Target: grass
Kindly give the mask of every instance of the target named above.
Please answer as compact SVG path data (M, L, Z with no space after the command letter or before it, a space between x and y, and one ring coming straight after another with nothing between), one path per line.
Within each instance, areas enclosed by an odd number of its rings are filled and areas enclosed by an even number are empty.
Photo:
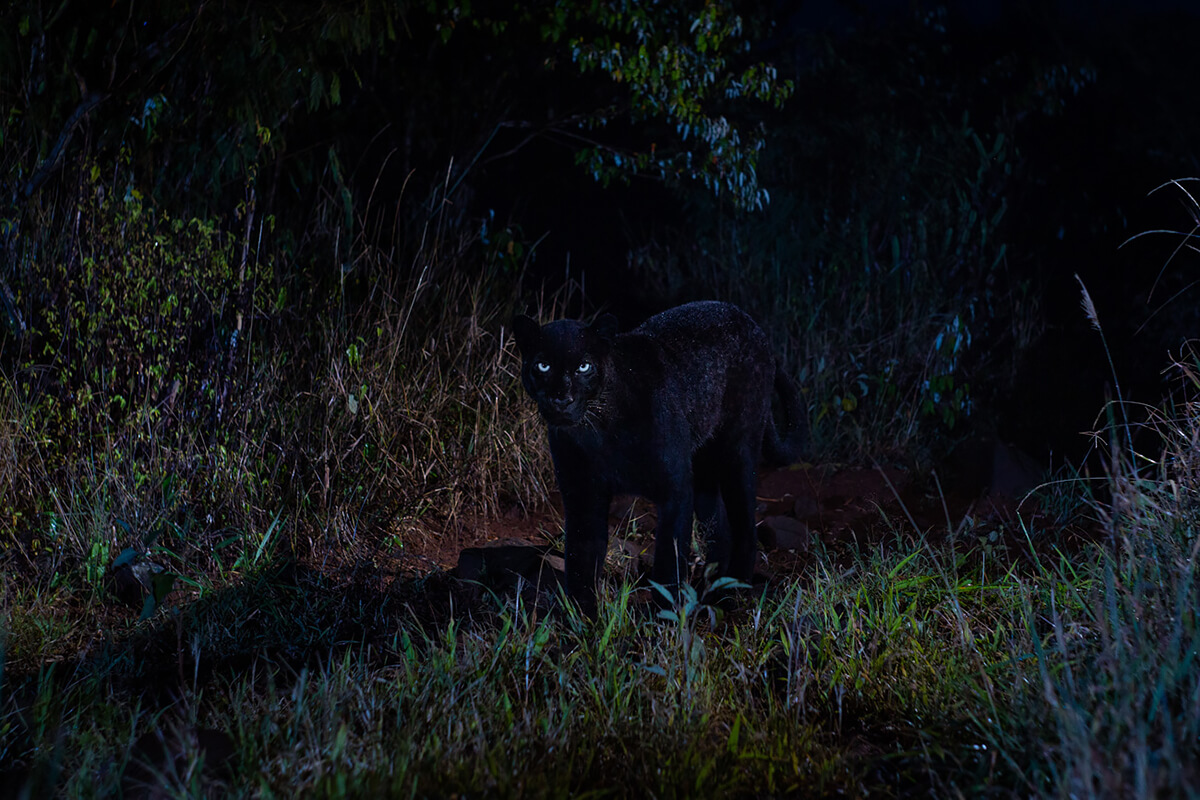
M35 308L36 285L67 286L68 306L102 319L84 327L54 308L26 313L28 332L3 338L6 368L0 379L0 536L10 557L2 568L48 583L102 592L107 568L126 547L146 552L184 578L230 580L276 555L336 553L340 559L396 557L467 513L496 516L501 506L527 508L546 502L549 472L538 423L525 404L507 402L519 389L513 350L503 330L520 297L519 279L507 263L489 261L467 281L465 262L489 256L477 237L457 232L423 239L411 258L427 265L411 276L380 248L360 241L353 271L335 287L322 286L301 264L288 276L277 275L272 262L284 253L255 254L240 272L230 266L247 248L201 221L182 222L90 184L76 198L86 235L76 240L50 208L28 226L39 236L22 255L22 269L34 277L25 302ZM250 308L243 313L233 298L248 293ZM78 268L92 262L116 264L107 270ZM39 247L61 258L38 260ZM261 232L246 230L246 241L257 241ZM299 297L284 299L307 279ZM289 255L319 261L323 254Z
M610 583L597 621L580 620L549 590L489 594L434 567L458 525L548 506L551 480L540 427L520 392L505 321L528 295L513 264L438 217L403 270L394 255L361 240L339 286L314 284L269 312L268 305L305 282L269 269L230 269L254 231L240 241L104 200L111 192L77 198L91 251L77 251L49 213L34 227L50 260L22 251L22 269L53 271L102 256L134 272L90 273L73 286L84 304L133 284L107 285L104 275L141 275L173 232L185 231L193 271L130 306L162 317L173 344L158 349L153 329L122 328L139 346L111 349L103 325L80 335L79 364L54 371L70 354L44 346L57 328L6 341L6 371L0 378L0 621L0 783L15 796L472 796L775 796L866 795L1148 797L1199 793L1200 672L1197 668L1196 493L1200 480L1200 362L1176 364L1184 383L1173 406L1148 414L1148 440L1114 424L1096 440L1111 443L1103 492L1077 478L1056 488L1060 517L1083 504L1094 541L1070 541L1047 516L1013 521L1000 533L947 517L947 530L921 530L904 514L856 532L857 549L816 544L799 571L742 594L739 609L721 613L697 599L660 617L649 611L644 589ZM114 566L125 552L175 577L166 601L128 609L113 598ZM228 282L255 275L262 283L187 307L165 301L210 267ZM126 387L117 408L90 381ZM1130 451L1129 440L1158 442L1155 456ZM240 319L229 304L254 297Z
M237 745L223 778L188 765L177 775L160 774L161 782L185 794L222 779L241 794L327 796L402 795L660 796L894 791L955 780L944 771L949 763L960 781L982 783L987 775L975 749L987 740L973 720L989 714L986 692L974 691L982 666L1008 657L993 635L963 636L962 620L983 623L991 604L956 600L957 594L1017 593L1014 584L971 588L922 579L929 551L919 542L905 560L878 551L854 566L855 580L816 574L808 585L777 586L753 605L714 626L705 613L674 621L648 619L631 604L630 586L614 587L598 623L544 611L517 599L442 620L413 620L397 608L368 635L343 636L345 629L370 620L372 607L348 610L310 584L301 591L264 578L253 591L230 590L159 619L131 626L111 651L27 675L8 694L6 746L12 759L34 764L33 796L51 785L71 796L104 796L115 790L140 735L155 730L212 728L226 732ZM184 673L154 706L138 690L159 669L171 670L174 655L183 660ZM227 663L192 670L193 659L210 660L219 652ZM963 748L938 739L967 732L971 743ZM230 659L240 642L244 659ZM245 620L251 606L260 622Z
M1045 571L1057 583L1049 605L1033 618L1042 637L1033 639L1038 659L1037 683L1042 689L1035 706L1053 736L1046 744L1044 770L1060 793L1078 796L1154 796L1195 794L1200 786L1200 772L1194 767L1200 734L1200 675L1195 668L1198 651L1197 609L1200 601L1195 575L1195 558L1200 548L1195 511L1197 455L1196 440L1200 409L1194 401L1184 404L1178 417L1157 420L1164 444L1160 457L1135 471L1128 460L1114 456L1110 479L1111 503L1096 508L1109 536L1095 563L1082 568L1064 559Z
M0 712L0 754L24 785L27 795L110 796L135 774L175 796L201 796L221 788L234 796L651 796L914 795L1160 796L1194 792L1200 687L1197 676L1194 496L1179 482L1197 469L1195 451L1168 440L1159 475L1097 510L1108 539L1065 553L1044 542L1050 531L1028 531L1027 559L1002 547L985 561L966 530L956 539L901 531L860 552L816 552L806 573L743 596L742 608L725 616L696 602L686 613L652 618L629 585L611 585L597 622L580 620L551 597L523 593L469 606L463 586L438 574L387 585L281 562L204 589L146 620L112 614L91 621L101 629L88 646L65 654L58 644L89 613L64 613L66 590L6 590L4 704ZM178 760L148 757L144 739L161 735ZM219 764L203 765L216 749L203 736L230 742Z

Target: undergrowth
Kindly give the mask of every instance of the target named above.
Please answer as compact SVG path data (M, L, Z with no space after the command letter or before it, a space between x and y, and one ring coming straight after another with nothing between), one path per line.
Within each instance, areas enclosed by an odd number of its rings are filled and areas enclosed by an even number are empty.
M1200 670L1196 670L1200 647L1200 589L1196 581L1196 558L1200 548L1197 508L1200 430L1200 361L1190 346L1174 367L1183 384L1174 401L1141 423L1159 444L1158 453L1133 452L1128 428L1118 423L1123 414L1115 411L1107 435L1101 439L1110 466L1106 481L1109 499L1092 505L1107 538L1084 560L1061 558L1040 568L1054 587L1047 606L1027 610L1037 668L1025 673L1026 689L1020 696L1019 713L1039 722L1046 734L1028 753L1033 769L1057 796L1092 797L1119 796L1141 797L1194 796L1200 788Z
M127 166L120 158L112 171L80 163L74 214L62 215L59 196L28 208L17 254L13 316L21 325L0 335L4 367L0 375L0 539L6 551L1 567L47 585L98 590L119 552L144 553L186 579L218 575L223 582L267 562L271 555L405 559L405 549L468 514L496 515L501 506L532 508L547 497L548 460L536 444L542 434L528 407L512 401L519 386L506 324L523 294L517 272L466 230L443 231L438 217L409 253L358 241L337 285L321 282L322 250L297 253L261 244L275 223L247 212L232 224L174 218L121 187Z
M905 533L849 560L818 551L806 577L769 586L728 616L693 599L691 606L651 619L629 585L610 586L597 621L582 620L554 599L520 594L471 608L454 608L455 585L428 578L401 589L347 592L321 574L267 571L244 587L219 590L126 630L99 650L56 665L12 641L31 620L11 593L5 597L9 660L43 667L6 674L0 745L6 763L20 765L31 797L51 789L72 796L108 796L133 775L184 797L225 789L233 795L365 796L479 794L495 796L766 796L846 793L1152 797L1194 791L1197 723L1194 498L1177 490L1197 464L1173 441L1158 476L1142 478L1137 508L1120 519L1104 517L1112 538L1071 553L1032 548L1031 559L981 561L973 547ZM144 681L164 670L174 676L162 692L145 693ZM146 737L162 741L177 760L156 759ZM212 738L219 735L231 745L215 765ZM416 598L444 597L433 613ZM1047 533L1029 530L1031 544Z
M683 229L633 254L638 271L667 302L719 297L741 305L765 327L801 385L812 412L815 443L829 453L866 458L901 452L921 459L947 452L964 430L988 430L994 423L996 400L1011 384L1017 363L1042 332L1038 287L1012 248L1011 212L1027 169L1019 149L1023 121L1044 114L1032 97L989 102L997 86L1032 79L1040 88L1053 85L1047 76L1029 76L1004 59L973 69L941 69L958 45L948 34L946 9L916 11L902 36L864 34L847 43L816 35L798 50L795 108L808 110L772 129L760 170L773 202L759 214L743 214L706 197L691 197ZM948 73L937 93L928 92L926 80ZM1056 103L1075 89L1055 85Z
M917 531L911 517L879 523L890 534L850 555L813 548L800 575L740 594L741 608L726 614L696 598L655 617L635 586L609 586L597 621L581 620L552 592L481 595L442 570L432 556L476 521L548 507L552 485L541 426L522 396L506 322L544 289L522 283L535 247L471 224L466 198L454 195L471 165L416 202L400 186L390 227L361 175L347 177L333 146L281 205L256 177L272 133L258 122L201 159L229 205L195 203L168 191L187 157L165 170L113 133L63 150L100 95L88 95L61 132L16 113L0 171L9 193L0 226L0 792L23 796L481 796L760 796L865 795L1144 797L1200 794L1200 671L1197 664L1200 364L1191 353L1176 365L1185 387L1137 427L1123 402L1109 408L1106 479L1069 487L1091 511L1094 542L1068 542L1036 516L985 540L968 520L946 520L947 532ZM780 161L764 161L776 202L759 218L692 205L693 228L631 258L662 300L716 297L742 304L771 331L805 390L822 455L863 456L952 439L981 396L974 377L1005 368L980 343L1021 351L1036 336L1034 293L1010 283L1003 237L1017 108L980 123L956 112L994 76L986 71L930 96L921 83L944 48L917 46L901 61L876 48L864 64L826 49L800 92L850 108L821 127L796 127ZM161 143L193 141L189 132L150 129L193 105L178 101L165 116L157 94L134 119L119 102L103 109ZM565 307L565 293L539 297L546 318ZM854 168L839 170L829 153L854 151ZM284 224L271 210L308 209ZM391 242L365 233L386 226Z
M65 236L49 213L21 263L31 280L18 298L26 332L5 340L7 371L0 382L0 483L5 542L0 634L0 764L23 795L109 796L155 786L173 795L294 796L608 796L894 794L1152 797L1196 792L1200 697L1196 666L1196 539L1200 365L1192 356L1176 365L1185 382L1175 401L1141 423L1162 447L1155 456L1133 452L1130 418L1114 410L1096 440L1109 446L1105 491L1078 487L1093 513L1094 543L1068 543L1034 519L1004 533L1025 547L984 543L969 520L947 520L948 535L913 529L911 517L881 523L891 533L858 553L813 551L803 574L742 595L741 608L726 614L697 600L655 618L633 586L610 586L598 621L579 620L556 596L503 593L485 601L420 556L457 521L546 504L549 472L536 419L522 402L505 321L526 292L510 262L453 225L422 241L408 270L364 240L336 287L282 277L247 241L196 221L180 223L98 183L84 183L77 221L88 228L87 246ZM117 566L155 563L175 591L136 612L114 603ZM54 296L101 315L86 325L43 304ZM224 276L225 294L198 291L195 275ZM170 270L162 250L183 246L189 267ZM475 278L460 267L477 258Z
M202 631L239 623L234 607L187 610L132 635L152 640L182 631L184 674L166 702L156 706L130 697L140 666L91 656L66 674L51 667L22 679L9 696L3 745L14 762L32 765L31 788L55 787L74 796L104 796L143 754L134 744L146 732L161 731L183 754L177 774L156 774L155 783L189 796L227 782L236 796L265 793L313 796L414 795L646 796L894 792L944 786L986 786L995 776L980 721L996 713L983 686L989 670L1008 662L1006 629L995 620L993 606L1014 607L1016 581L1002 576L986 585L937 571L928 544L916 541L903 559L880 551L862 558L847 575L820 570L805 584L781 587L715 626L707 613L650 621L625 586L613 588L597 623L515 600L425 626L399 613L393 631L341 643L336 632L316 633L326 655L298 661L280 650L278 641L321 626L319 611L293 621L291 605L258 604L275 636L235 669L218 669L197 685L190 665L219 644ZM204 772L196 762L204 754L177 731L221 730L237 745L220 772ZM262 587L268 598L286 590Z
M5 589L0 756L29 792L104 797L138 780L185 797L223 790L234 796L490 795L495 796L767 796L845 793L1151 797L1195 792L1200 709L1197 671L1196 498L1200 360L1191 356L1176 366L1187 385L1177 401L1143 423L1157 431L1162 450L1155 458L1128 452L1126 432L1116 425L1098 440L1110 442L1107 500L1092 499L1097 541L1066 549L1046 530L1023 528L1027 552L980 553L967 526L946 540L896 525L895 536L853 556L815 551L805 575L743 595L742 608L727 615L692 597L690 606L652 618L630 585L610 586L597 621L582 620L555 598L521 593L470 606L453 580L434 576L388 585L368 579L347 591L344 579L279 560L240 584L215 585L140 624L128 621L63 663L54 638L70 629L37 603L54 601L53 589Z
M1200 413L1192 398L1151 419L1163 442L1159 458L1141 457L1136 475L1119 446L1110 452L1109 500L1091 505L1102 534L1091 544L1062 550L1048 531L1026 528L1027 551L981 557L968 525L946 540L896 525L894 537L849 557L817 549L804 576L743 595L742 607L728 615L697 600L653 618L631 585L609 586L597 621L580 619L556 597L522 593L463 607L454 580L433 576L383 588L369 580L347 592L341 579L295 566L263 570L242 586L216 587L143 623L126 622L115 637L65 663L54 663L51 618L32 606L30 595L6 589L4 703L0 711L0 753L30 792L104 797L136 779L186 797L222 789L233 795L365 796L483 794L494 796L767 796L845 793L1151 797L1195 792L1200 686L1197 682L1196 477ZM1178 366L1197 390L1200 360ZM146 741L159 741L174 758L165 760ZM164 687L147 693L147 679Z

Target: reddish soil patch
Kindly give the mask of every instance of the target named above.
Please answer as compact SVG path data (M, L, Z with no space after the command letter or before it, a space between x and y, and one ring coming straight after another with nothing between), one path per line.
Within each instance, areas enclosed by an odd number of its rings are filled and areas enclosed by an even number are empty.
M1041 479L1035 467L1005 445L995 442L974 443L944 466L945 479L932 474L923 478L896 466L801 465L764 472L760 477L758 510L760 550L758 578L799 574L811 561L810 551L818 544L833 555L851 557L862 550L901 537L926 536L937 542L950 532L971 534L970 544L986 530L1011 538L1019 534L1018 512L1029 527L1042 514L1038 502L1025 496ZM462 517L406 554L418 556L425 567L418 572L449 570L470 581L503 573L522 576L529 582L545 583L547 565L561 571L561 504L553 497L551 507L528 515L515 509L498 518ZM613 532L610 563L642 576L653 559L654 506L637 498L619 497L609 511ZM513 582L507 579L500 582L507 589Z

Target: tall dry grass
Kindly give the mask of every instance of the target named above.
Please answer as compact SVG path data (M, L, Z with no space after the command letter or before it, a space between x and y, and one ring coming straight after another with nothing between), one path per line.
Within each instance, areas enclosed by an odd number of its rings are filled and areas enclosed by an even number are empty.
M79 165L92 179L81 181L76 196L57 195L30 211L24 227L32 232L17 255L29 331L5 335L0 363L0 537L6 548L0 567L23 580L100 589L115 556L127 548L149 553L166 568L188 579L244 573L274 551L333 562L382 552L403 560L417 537L434 537L464 514L495 515L504 507L533 508L547 499L549 468L540 428L520 392L516 354L507 333L507 321L534 296L511 264L495 258L476 231L435 214L410 241L382 243L321 235L320 220L337 210L319 209L310 242L298 253L272 244L262 221L180 221L117 189ZM346 265L332 282L323 266L331 257Z

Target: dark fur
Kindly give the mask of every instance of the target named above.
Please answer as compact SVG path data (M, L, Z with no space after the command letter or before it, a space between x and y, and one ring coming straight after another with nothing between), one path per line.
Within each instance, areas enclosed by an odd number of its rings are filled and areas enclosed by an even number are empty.
M615 319L607 314L590 327L575 321L556 321L542 327L529 317L517 316L512 327L523 358L522 381L548 425L549 442L566 517L566 564L568 592L588 614L595 611L595 588L607 548L609 506L614 493L635 493L652 500L659 510L653 580L677 587L686 577L694 515L714 532L714 544L709 556L722 574L749 581L754 569L757 466L763 454L777 465L797 460L807 435L806 414L794 385L776 365L763 331L741 309L721 302L685 304L654 316L632 332L617 335ZM778 435L770 405L778 390L789 423L785 437Z

